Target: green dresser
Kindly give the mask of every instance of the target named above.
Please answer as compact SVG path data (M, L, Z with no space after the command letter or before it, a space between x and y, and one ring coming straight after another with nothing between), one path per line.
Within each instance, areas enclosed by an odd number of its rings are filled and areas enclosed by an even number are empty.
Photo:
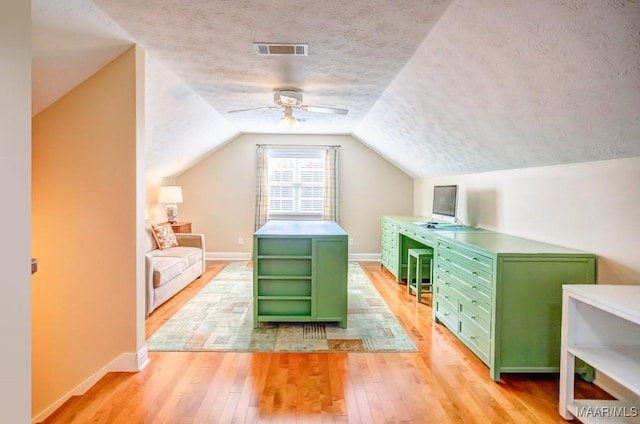
M392 220L383 218L381 232L381 264L395 275L398 275L398 241L399 237L398 232L398 225Z
M253 254L253 262L254 328L261 322L292 322L337 321L343 329L347 327L347 299L348 235L337 223L328 221L270 221L254 233Z
M596 255L546 243L489 231L466 229L458 231L429 230L412 223L422 219L418 217L383 217L397 227L398 235L396 259L390 258L386 262L396 265L398 282L401 280L405 246L421 243L435 249L432 310L434 320L443 324L451 331L490 368L490 377L497 381L501 373L559 372L562 284L594 284L596 277ZM588 376L590 369L582 364L579 370Z
M491 378L498 381L502 372L559 372L562 284L595 284L596 255L545 243L498 233L487 232L439 235L435 250L433 318L444 324L480 358L490 367Z

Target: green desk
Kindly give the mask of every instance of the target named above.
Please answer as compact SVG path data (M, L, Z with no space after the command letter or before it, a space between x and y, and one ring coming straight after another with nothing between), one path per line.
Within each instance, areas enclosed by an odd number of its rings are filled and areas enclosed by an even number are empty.
M337 321L343 329L347 327L347 306L348 235L337 223L329 221L270 221L254 233L253 254L253 273L254 327L258 327L259 322L294 322Z
M438 228L430 229L415 223L425 223L430 222L430 218L417 216L384 216L382 220L381 237L381 264L393 274L400 283L407 275L407 249L428 247L435 248L438 234L443 234L470 232L487 232L486 230L465 226L461 226L450 224L440 224Z
M434 321L444 324L454 334L489 367L491 377L498 381L502 372L559 372L562 284L594 284L596 274L596 258L594 254L514 236L469 227L428 229L414 223L426 221L424 217L386 217L382 218L382 264L401 281L406 274L406 249L413 247L427 246L435 249L432 309ZM586 377L592 371L587 367L580 367Z

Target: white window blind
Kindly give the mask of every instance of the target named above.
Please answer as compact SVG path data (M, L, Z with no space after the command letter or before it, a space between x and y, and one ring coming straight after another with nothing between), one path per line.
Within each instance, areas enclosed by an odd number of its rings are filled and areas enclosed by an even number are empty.
M316 149L271 149L268 154L268 163L269 217L277 219L314 218L321 218L324 204L324 151Z

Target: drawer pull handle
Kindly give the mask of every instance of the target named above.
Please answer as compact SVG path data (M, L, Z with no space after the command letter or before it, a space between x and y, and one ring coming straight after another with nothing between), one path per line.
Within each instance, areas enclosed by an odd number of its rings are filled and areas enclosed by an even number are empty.
M477 290L477 286L473 285L470 287L475 290Z
M478 320L475 318L477 317L473 315L472 314L471 319L476 320Z
M477 301L476 300L472 300L471 303L475 305L477 304Z
M451 263L451 260L447 258L445 258L445 261Z
M472 260L474 261L478 261L480 260L476 257L472 257Z
M475 340L477 338L474 336L470 336L471 341L472 340Z

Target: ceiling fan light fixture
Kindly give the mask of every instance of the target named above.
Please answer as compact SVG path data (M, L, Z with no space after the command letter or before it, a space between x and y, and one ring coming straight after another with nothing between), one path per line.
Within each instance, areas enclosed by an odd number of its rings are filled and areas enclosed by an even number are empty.
M300 127L300 122L294 117L293 112L291 107L286 106L284 110L282 119L278 122L278 128L283 129L292 129Z

